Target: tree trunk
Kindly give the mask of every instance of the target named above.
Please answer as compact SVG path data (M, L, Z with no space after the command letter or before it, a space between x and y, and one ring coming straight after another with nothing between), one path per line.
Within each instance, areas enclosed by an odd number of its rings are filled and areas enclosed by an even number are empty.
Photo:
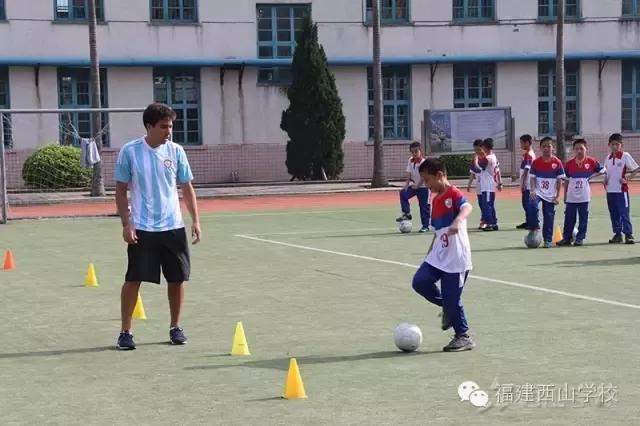
M566 131L566 109L565 74L564 41L564 28L565 0L558 0L557 21L557 42L556 65L556 114L555 121L556 131L557 149L559 157L563 162L566 161L565 139Z
M387 186L388 184L384 169L383 132L383 119L382 114L383 110L382 95L382 77L380 47L380 25L379 0L372 0L373 48L373 87L374 109L373 119L374 121L374 156L373 175L371 185L372 188L377 188Z
M100 79L99 64L97 48L97 36L96 32L97 22L95 0L87 0L88 9L89 45L91 66L90 70L91 104L92 108L101 108L101 96ZM91 196L104 196L105 192L102 172L101 161L93 165ZM101 113L92 113L91 121L92 120L93 136L96 142L99 152L101 152L102 144L102 138L98 135L102 127L101 118Z

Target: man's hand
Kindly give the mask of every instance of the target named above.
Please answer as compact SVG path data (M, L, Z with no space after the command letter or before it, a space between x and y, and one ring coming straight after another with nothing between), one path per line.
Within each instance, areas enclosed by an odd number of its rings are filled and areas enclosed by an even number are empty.
M192 244L196 244L200 242L201 236L201 231L200 224L197 222L192 224L191 228Z
M501 192L503 188L503 186L502 182L501 182L497 184L497 188L499 192Z
M124 241L128 244L137 244L138 241L135 228L132 224L129 224L123 227L123 237Z
M535 189L531 189L530 194L530 198L535 201L537 198L537 194Z
M560 204L559 203L559 198L557 195L555 198L554 196L553 203L556 205Z

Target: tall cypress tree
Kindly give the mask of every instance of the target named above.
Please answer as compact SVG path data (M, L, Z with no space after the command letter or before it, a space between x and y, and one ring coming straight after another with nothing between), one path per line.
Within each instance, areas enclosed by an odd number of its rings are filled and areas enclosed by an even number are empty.
M308 15L304 21L302 33L293 57L292 70L293 82L286 92L291 105L282 113L281 129L287 132L288 136L286 166L293 179L305 180L310 179L323 179L323 171L329 179L336 179L343 172L343 158L342 143L345 137L345 118L342 111L342 102L339 96L333 75L329 69L324 49L318 42L317 24L313 23Z

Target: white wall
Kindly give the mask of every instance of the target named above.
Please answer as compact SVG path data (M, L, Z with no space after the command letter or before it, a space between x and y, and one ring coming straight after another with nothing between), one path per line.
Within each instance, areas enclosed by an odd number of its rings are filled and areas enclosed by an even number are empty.
M581 88L580 93L581 118L580 116L581 133L586 135L595 134L608 134L620 131L621 123L621 61L608 61L604 67L601 80L598 79L598 61L582 61L580 69Z
M515 120L515 131L516 137L526 133L533 135L538 134L538 65L534 62L529 63L503 63L497 64L496 71L496 106L511 106L512 110L512 115Z
M109 107L128 108L143 108L153 101L153 68L109 68L107 72L108 100ZM110 146L114 148L122 146L127 142L137 138L145 133L142 121L142 113L115 113L110 115Z
M9 74L11 107L17 109L58 108L57 93L57 74L55 68L46 67L40 68L38 86L36 86L36 70L32 67L9 67ZM33 148L43 144L58 141L58 115L54 114L43 115L21 114L13 114L12 119L12 133L14 141L13 148L17 150Z

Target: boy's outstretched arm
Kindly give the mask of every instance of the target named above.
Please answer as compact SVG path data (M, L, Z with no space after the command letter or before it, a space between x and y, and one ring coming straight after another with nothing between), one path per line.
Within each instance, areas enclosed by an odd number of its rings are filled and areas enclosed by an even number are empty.
M449 227L448 232L447 230L447 235L456 235L459 231L459 227L461 222L467 218L472 212L472 208L471 204L467 203L460 208L459 213Z

